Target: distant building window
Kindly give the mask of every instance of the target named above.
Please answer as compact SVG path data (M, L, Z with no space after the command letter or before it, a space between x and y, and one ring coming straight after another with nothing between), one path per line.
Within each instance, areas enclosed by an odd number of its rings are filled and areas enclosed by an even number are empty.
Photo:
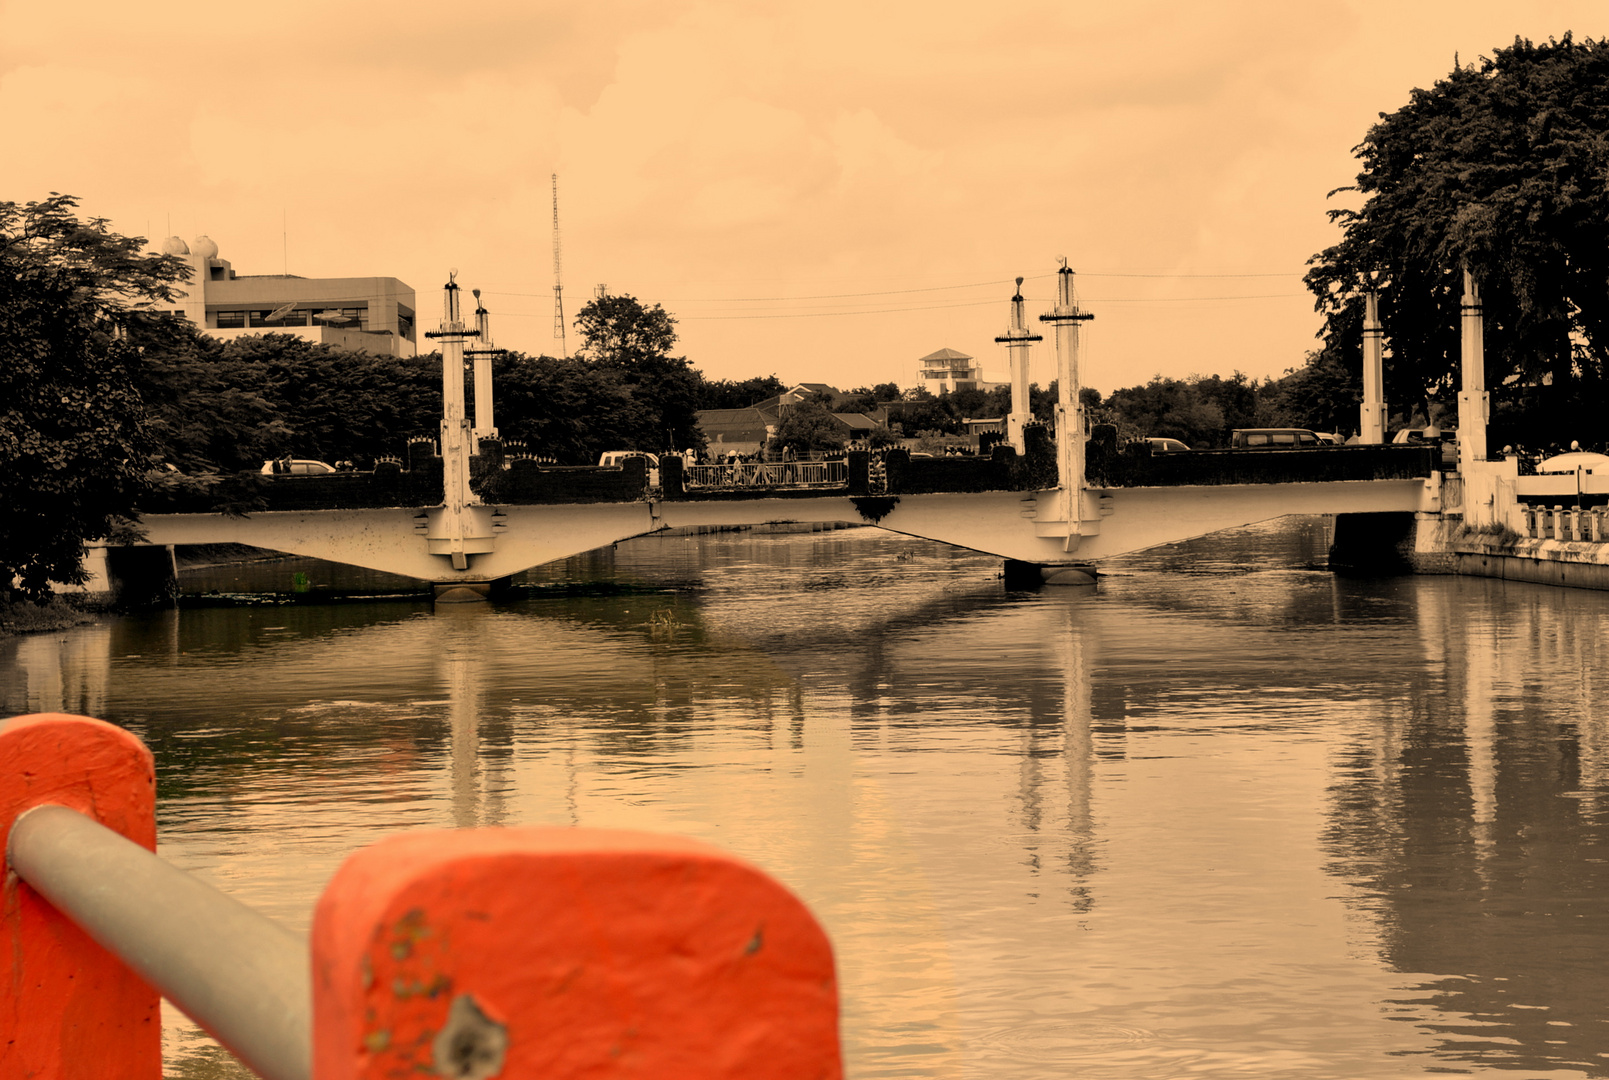
M216 327L220 329L233 328L244 328L246 324L246 312L242 310L235 311L220 311L216 313Z
M291 310L276 318L271 318L278 309L263 309L250 312L251 326L270 329L307 326L309 313L306 309Z
M314 316L316 324L356 330L367 329L367 306L360 307L330 307L318 309Z

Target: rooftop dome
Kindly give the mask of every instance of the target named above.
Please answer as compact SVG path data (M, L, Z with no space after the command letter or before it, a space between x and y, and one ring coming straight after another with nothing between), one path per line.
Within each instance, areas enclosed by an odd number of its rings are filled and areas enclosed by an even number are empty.
M192 252L201 259L213 259L218 257L219 250L217 244L206 235L202 235L195 238L192 244Z
M161 252L166 255L176 255L181 256L189 254L190 250L187 244L177 235L166 238L161 245Z

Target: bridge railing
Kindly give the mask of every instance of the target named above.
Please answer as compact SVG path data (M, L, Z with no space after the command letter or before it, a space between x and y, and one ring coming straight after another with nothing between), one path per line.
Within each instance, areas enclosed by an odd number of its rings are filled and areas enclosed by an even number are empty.
M1153 453L1145 443L1117 449L1091 441L1087 474L1092 485L1109 487L1202 486L1426 478L1442 469L1439 448L1426 446L1360 445L1311 448L1212 449Z
M831 944L805 906L767 875L716 848L678 837L623 831L544 828L411 832L383 840L348 857L318 901L308 942L156 857L153 757L137 738L110 723L48 713L0 722L0 818L8 859L0 943L17 994L0 1014L0 1074L50 1080L88 1075L147 1080L161 1077L159 993L168 997L259 1075L277 1080L334 1080L403 1075L574 1078L611 1074L627 1063L633 1075L709 1077L804 1076L842 1078Z
M846 486L848 479L848 466L844 459L832 460L784 462L743 462L724 464L684 466L682 473L684 486L689 490L776 488L782 487L807 488L833 488Z

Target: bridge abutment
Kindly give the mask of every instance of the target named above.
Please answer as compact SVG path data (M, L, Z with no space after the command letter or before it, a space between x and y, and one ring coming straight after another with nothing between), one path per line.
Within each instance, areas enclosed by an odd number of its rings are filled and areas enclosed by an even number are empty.
M1328 559L1330 569L1338 573L1368 576L1390 576L1413 573L1413 557L1416 535L1416 514L1411 512L1384 512L1380 513L1348 513L1336 515Z
M82 565L89 576L83 584L60 590L85 596L97 602L132 608L175 606L178 591L175 546L170 544L130 547L88 546Z

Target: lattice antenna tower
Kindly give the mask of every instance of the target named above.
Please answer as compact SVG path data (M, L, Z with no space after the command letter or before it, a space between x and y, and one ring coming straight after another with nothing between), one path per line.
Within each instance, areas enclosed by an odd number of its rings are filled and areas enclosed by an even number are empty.
M567 357L566 327L563 308L562 289L561 240L558 210L557 173L552 175L552 201L553 231L552 236L553 254L555 306L554 327L553 337L561 343L561 358Z

